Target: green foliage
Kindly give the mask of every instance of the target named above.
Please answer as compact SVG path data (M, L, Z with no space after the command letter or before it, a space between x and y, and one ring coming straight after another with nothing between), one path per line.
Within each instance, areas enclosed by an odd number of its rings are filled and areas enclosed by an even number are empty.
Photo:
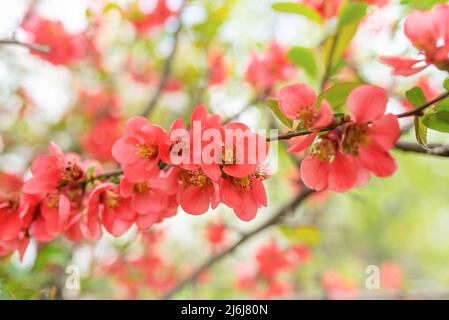
M285 125L289 128L291 129L293 126L293 121L285 117L280 110L279 107L278 101L274 99L267 99L266 102L268 106L272 111L276 117L277 118Z
M288 240L293 244L302 244L310 246L314 246L319 244L321 235L319 230L316 226L310 225L302 225L298 226L291 227L287 226L280 226L279 229L284 237Z
M298 3L292 2L280 2L272 5L272 8L276 11L284 13L289 13L298 14L303 16L309 19L314 22L321 24L323 23L323 20L319 13L313 9L306 5Z
M359 24L365 15L366 13L367 4L359 2L354 3L349 1L341 10L339 14L339 20L336 35L328 37L324 45L324 58L325 64L328 64L329 58L332 64L337 63L350 43L357 31Z
M319 95L318 100L318 106L324 100L328 101L334 110L341 111L346 102L347 98L353 89L361 85L360 83L350 82L346 83L340 83L333 86L326 90L321 94Z
M424 125L429 128L437 131L442 132L449 133L449 112L447 111L439 111L441 112L430 113L425 115L422 120Z
M417 107L421 106L426 103L426 98L421 88L417 87L415 87L409 90L405 93L408 100L413 106Z
M432 8L435 5L439 3L445 3L448 1L444 0L401 0L401 4L409 7L409 9L414 10L418 9L419 10L428 10Z
M414 121L415 135L418 142L418 143L426 149L428 149L427 142L427 127L423 124L422 119L423 118L419 116L415 116L414 119Z
M443 87L448 91L449 91L449 77L445 79L443 83Z
M309 76L315 77L317 73L317 64L314 51L312 49L298 46L297 46L290 49L287 56L289 60L296 65L304 69Z

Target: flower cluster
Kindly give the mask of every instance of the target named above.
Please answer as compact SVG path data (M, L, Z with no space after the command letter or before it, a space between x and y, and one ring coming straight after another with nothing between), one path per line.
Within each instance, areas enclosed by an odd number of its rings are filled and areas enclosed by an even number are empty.
M241 123L234 122L223 125L218 115L210 115L204 106L200 105L193 111L190 128L183 129L182 119L175 121L169 132L141 117L133 117L125 124L124 133L112 146L112 156L122 166L123 176L118 180L110 181L100 165L92 160L82 161L76 153L64 154L56 144L50 143L50 154L37 157L33 162L31 169L32 177L23 184L17 176L3 174L0 189L0 255L19 249L23 252L30 236L41 242L47 242L61 235L73 241L102 238L103 228L114 236L120 236L134 224L141 230L146 230L154 224L176 214L179 206L187 213L195 215L204 214L210 207L214 208L223 203L233 209L240 219L247 221L255 217L259 208L268 204L263 182L268 176L262 166L267 154L268 146L266 140Z
M405 22L404 29L405 34L422 56L422 58L416 59L397 57L381 57L381 61L386 64L393 67L393 75L411 76L419 72L432 65L442 70L449 71L449 30L447 23L449 16L449 5L436 5L430 12L413 11L407 18Z
M387 102L387 95L384 89L370 85L363 85L353 90L346 101L352 115L346 115L344 119L334 119L327 103L323 102L320 108L316 108L317 98L313 90L302 84L294 84L281 89L277 95L277 99L281 110L287 118L297 120L299 128L313 131L304 138L296 138L293 144L288 151L292 153L297 153L310 147L310 152L301 163L301 178L307 187L319 191L327 189L334 191L341 192L360 186L368 182L371 174L381 177L391 176L396 170L396 162L389 152L394 146L400 135L400 130L397 117L391 114L385 114Z
M239 273L236 285L239 290L249 293L253 297L259 299L266 299L285 296L292 293L293 288L290 283L285 281L283 277L288 272L294 271L296 267L302 264L306 264L310 262L312 258L309 247L301 245L295 245L282 250L275 241L271 241L258 249L255 257L257 268L253 269L247 269L241 265L238 270Z

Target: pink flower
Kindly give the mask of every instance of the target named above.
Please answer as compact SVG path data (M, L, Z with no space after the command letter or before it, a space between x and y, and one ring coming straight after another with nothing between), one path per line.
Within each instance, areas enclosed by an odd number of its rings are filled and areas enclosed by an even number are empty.
M52 191L59 186L68 185L72 183L78 182L85 178L85 174L79 156L73 153L64 155L59 147L51 142L49 148L52 155L42 155L38 157L33 161L31 169L33 176L32 178L25 182L23 190L25 194L42 196Z
M258 251L256 258L259 269L260 274L264 277L270 279L276 277L278 273L288 268L290 265L286 258L285 253L281 250L279 248L275 242L271 241L270 243L261 247Z
M225 224L223 220L219 219L218 219L214 221L213 221L206 226L206 237L208 242L212 245L213 249L217 249L223 246L226 240L227 236L227 229Z
M380 269L380 277L381 287L384 289L394 290L398 290L403 286L404 282L404 277L403 272L400 266L394 262L390 262L386 261L381 264Z
M132 9L129 14L132 22L139 33L144 33L162 25L172 16L177 13L173 11L167 6L167 0L157 0L156 5L151 12L142 12L140 8L138 2Z
M103 225L109 233L116 237L121 235L127 231L133 224L135 216L134 210L132 209L131 198L125 198L121 196L119 188L110 184L109 181L98 185L92 190L87 199L87 206L85 218L83 222L83 230L87 238L99 239L102 235L101 225Z
M35 217L30 227L30 232L33 237L42 242L47 242L52 240L66 230L71 216L71 203L67 196L62 193L51 193L46 195L42 202L40 203L38 216Z
M178 175L179 169L172 167L165 171L161 171L158 177L145 182L133 183L124 178L120 181L120 195L126 198L131 198L131 203L133 210L137 213L136 222L141 229L146 229L155 223L161 220L165 217L176 214L178 204L176 200L176 194L178 190Z
M303 84L295 84L284 87L277 93L277 98L281 112L289 119L299 121L297 129L305 130L325 128L333 123L334 119L330 105L325 100L319 109L316 107L317 101L317 97L314 91L309 87ZM317 133L310 135L306 140L298 139L291 145L288 151L294 153L303 149L303 145L313 141Z
M233 209L238 218L244 221L249 221L256 217L259 207L267 207L267 198L264 186L262 182L267 176L261 172L257 171L253 174L245 177L238 178L230 176L225 179L222 179L220 186L221 192L221 199L224 204Z
M204 214L211 206L214 210L220 202L219 182L213 181L202 171L200 167L197 167L197 169L193 171L185 170L181 170L178 175L179 180L181 184L178 191L178 199L181 206L184 211L190 214L197 215Z
M42 53L32 49L31 53L38 56L42 59L46 60L56 65L67 65L76 62L84 57L86 52L86 40L83 35L72 35L67 32L60 21L53 21L45 19L36 14L32 14L22 25L22 27L29 35L31 39L30 40L35 44L48 46L51 52L47 53Z
M260 57L253 55L246 72L245 79L249 83L258 91L263 94L269 93L277 82L290 79L294 76L295 71L292 65L288 60L286 54L286 50L282 48L276 43L271 43L268 47L267 51L264 57Z
M436 5L430 12L415 11L410 14L406 19L404 27L405 34L412 43L414 47L422 53L424 57L417 59L410 59L398 57L380 57L381 62L393 67L393 74L397 75L408 76L418 73L432 64L436 67L442 70L449 71L449 30L448 26L449 16L449 5Z
M224 56L221 54L217 52L213 52L208 56L209 62L209 68L208 83L210 86L213 85L219 85L223 83L226 79L227 75L227 70Z
M397 118L391 114L385 115L387 96L384 90L375 86L363 85L352 91L348 98L348 106L352 114L352 121L343 125L343 130L335 129L323 136L319 137L310 154L301 163L301 176L306 186L319 191L326 189L341 192L360 186L368 181L371 173L381 177L391 176L397 168L394 158L389 154L389 150L393 148L400 135L400 131Z
M9 241L17 238L22 230L21 205L20 190L23 183L21 178L16 175L0 172L0 241Z
M112 156L111 150L114 143L116 141L120 138L120 132L121 122L119 118L110 116L102 119L93 124L89 133L84 137L83 141L83 145L86 151L97 159L101 161L113 161L114 159Z
M342 5L343 1L341 0L299 0L299 3L302 3L312 8L318 12L322 17L324 19L330 19L336 16L338 13Z
M122 165L125 177L130 181L135 183L144 182L158 175L159 171L158 165L160 158L160 150L162 145L168 142L167 136L164 130L160 127L156 125L150 124L146 118L136 116L128 120L125 126L125 132L124 136L114 143L112 150L113 157Z

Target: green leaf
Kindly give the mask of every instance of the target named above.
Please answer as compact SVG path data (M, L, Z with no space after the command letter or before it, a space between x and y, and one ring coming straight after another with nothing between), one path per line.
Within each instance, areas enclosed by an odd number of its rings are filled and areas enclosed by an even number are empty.
M360 83L340 83L326 90L321 94L319 95L317 104L320 105L324 99L330 103L334 110L339 110L346 102L347 98L352 91L352 90L361 85Z
M426 103L426 98L424 94L422 89L418 87L414 87L406 92L405 94L408 100L413 106L417 107L421 106Z
M448 91L449 91L449 77L445 79L443 83L443 87Z
M366 14L367 4L359 2L355 3L349 2L344 6L340 12L337 30L337 36L331 36L326 39L324 46L324 62L327 66L329 58L333 64L339 61L348 46L356 33L360 22ZM334 40L337 43L333 44ZM330 55L332 55L332 60L330 56Z
M338 24L340 28L346 25L357 24L362 20L366 13L366 10L368 6L366 3L360 2L348 2L340 11Z
M284 13L289 13L298 14L304 16L314 22L321 24L323 23L323 20L319 13L315 10L308 6L303 4L292 2L280 2L272 5L272 8L276 11Z
M317 65L314 52L308 48L298 46L290 49L287 56L290 61L296 65L304 69L311 77L315 77L317 73Z
M434 130L441 132L449 133L449 112L445 111L441 111L443 112L430 113L425 115L422 119L423 124L427 127Z
M288 239L291 243L298 244L305 244L311 246L317 245L321 239L321 235L319 229L312 225L303 225L295 227L284 226L280 226L279 228L284 237Z
M293 121L285 117L280 110L279 107L278 101L274 99L267 99L266 102L268 106L272 111L277 118L285 125L291 129L293 126Z
M416 116L414 117L414 121L415 135L418 143L426 149L429 149L427 145L427 128L422 122L422 117Z
M446 98L440 101L435 105L434 110L439 111L449 111L449 98Z

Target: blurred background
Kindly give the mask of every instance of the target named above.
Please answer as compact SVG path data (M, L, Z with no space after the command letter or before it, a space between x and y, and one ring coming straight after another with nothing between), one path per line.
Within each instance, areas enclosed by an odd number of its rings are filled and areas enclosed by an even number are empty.
M273 127L273 115L263 100L287 83L304 82L318 90L323 69L322 43L335 29L335 18L329 17L320 25L301 15L280 13L272 9L272 0L192 0L182 7L182 27L177 40L174 36L179 25L180 0L155 1L47 0L0 0L0 39L15 39L26 43L34 40L24 26L30 10L45 19L61 22L69 37L82 35L79 45L84 48L83 58L73 63L52 63L22 46L0 45L0 171L30 176L29 166L35 156L47 152L48 143L53 140L66 151L78 152L85 158L101 159L104 168L115 168L109 147L119 137L124 120L143 111L157 91L164 64L176 43L177 49L169 77L150 119L167 129L175 118L188 119L195 104L204 103L210 111L243 122L255 130ZM386 179L373 178L365 187L342 194L326 192L314 195L292 213L285 222L261 232L201 274L199 278L175 294L174 298L211 299L266 298L449 297L449 202L448 197L449 161L444 158L393 151L400 167L394 177ZM21 261L17 253L0 259L0 297L7 299L111 299L160 298L200 264L238 240L241 234L262 224L301 189L297 161L286 153L284 143L279 143L278 168L266 185L269 203L251 222L240 221L231 210L222 206L201 216L194 216L181 212L140 234L134 228L118 239L107 235L99 242L72 242L63 238L47 243L32 241ZM407 109L403 92L418 84L430 97L439 93L446 74L431 67L415 76L407 78L391 76L391 69L377 61L380 55L412 55L417 53L403 33L403 19L411 10L431 8L437 1L402 0L371 5L354 38L334 71L334 81L372 83L387 89L390 95L389 110L396 113ZM274 84L271 92L262 90L248 75L248 69L255 57L264 57L274 43L287 52L298 45L314 52L312 61L298 62L289 54L292 73ZM440 133L429 131L429 142L446 142ZM415 141L412 132L404 134L401 139ZM401 124L406 128L411 120L405 119Z

